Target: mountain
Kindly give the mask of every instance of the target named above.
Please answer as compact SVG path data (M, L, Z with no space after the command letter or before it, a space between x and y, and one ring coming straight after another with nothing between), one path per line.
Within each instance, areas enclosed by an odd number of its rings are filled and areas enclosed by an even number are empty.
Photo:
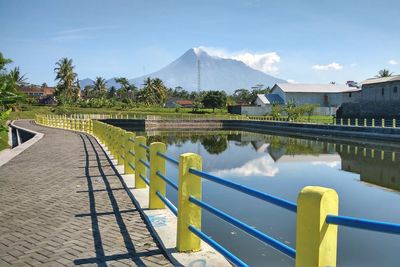
M235 89L244 88L249 89L257 84L261 84L272 87L276 83L285 83L285 80L279 79L252 68L241 61L216 57L210 55L206 52L198 48L195 49L191 48L180 57L165 67L156 72L130 80L134 84L139 87L142 87L143 81L148 77L155 78L159 78L164 81L165 85L172 88L180 86L189 91L193 91L198 89L198 60L200 63L200 86L201 90L224 90L229 93L233 93Z
M93 86L94 82L93 80L89 78L84 78L86 79L79 80L79 85L82 91L87 85Z

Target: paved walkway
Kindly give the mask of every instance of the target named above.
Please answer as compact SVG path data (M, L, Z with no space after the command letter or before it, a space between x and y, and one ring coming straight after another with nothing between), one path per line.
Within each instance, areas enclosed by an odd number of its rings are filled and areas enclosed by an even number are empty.
M105 154L94 138L88 135L38 126L28 121L20 121L15 124L46 134L43 138L11 161L0 167L0 266L73 266L78 265L95 266L171 266L164 253L153 237L143 219L124 188L120 178L111 166Z

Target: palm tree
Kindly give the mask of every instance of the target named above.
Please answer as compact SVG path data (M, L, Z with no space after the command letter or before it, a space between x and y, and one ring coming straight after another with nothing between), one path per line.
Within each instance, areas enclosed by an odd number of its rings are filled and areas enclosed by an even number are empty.
M10 59L4 58L2 53L0 51L0 71L4 69L5 65L6 65L12 62L12 60Z
M388 77L392 76L393 72L391 72L387 69L382 69L384 70L380 70L378 74L378 75L375 76L378 78Z
M65 98L65 100L69 101L73 98L74 94L75 85L77 77L77 75L74 71L74 67L72 63L72 59L65 58L61 58L56 64L56 68L54 68L55 73L56 71L56 76L55 80L58 81L57 90L59 95L60 95Z
M21 76L20 70L19 67L15 67L15 68L11 70L9 74L11 78L14 82L16 86L21 86L26 80L25 74Z
M100 77L96 77L95 81L94 82L94 91L97 91L100 97L103 97L105 94L107 90L106 80L104 78Z

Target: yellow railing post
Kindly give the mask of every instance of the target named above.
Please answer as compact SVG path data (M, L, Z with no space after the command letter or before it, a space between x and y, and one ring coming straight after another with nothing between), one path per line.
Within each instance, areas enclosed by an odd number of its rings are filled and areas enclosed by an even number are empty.
M147 161L146 152L144 148L139 145L141 144L146 145L146 137L142 136L137 136L135 139L135 146L134 144L135 150L135 188L146 188L146 183L141 179L140 175L141 175L146 178L146 166L143 165L140 161L141 158L143 161Z
M396 129L396 119L393 119L392 125L394 129L395 127Z
M166 153L166 144L159 142L154 142L150 144L150 179L149 202L149 209L164 209L165 205L157 195L156 193L158 192L165 197L166 191L166 184L164 180L159 177L156 173L159 172L164 175L166 171L166 163L165 159L158 155L158 152L162 153Z
M118 165L124 165L124 155L125 147L124 149L125 139L125 130L118 128L117 129L117 159Z
M358 127L358 118L355 118L355 126Z
M337 233L338 229L336 225L328 225L325 220L327 215L338 215L338 196L335 190L316 186L308 186L302 189L298 197L296 235L296 267L325 266L336 266L337 244Z
M134 153L134 145L135 133L131 132L127 132L125 136L125 150L124 173L127 174L133 174L135 173L134 169L128 164L130 163L133 165L135 161L135 157L130 153Z
M372 127L375 127L375 119L373 117L372 122Z
M340 126L343 126L343 118L341 118L340 121Z
M382 117L381 123L381 127L383 127L384 129L385 125L385 121Z
M347 125L350 126L351 124L351 119L349 117L347 120Z
M368 119L364 118L364 127L367 127L367 120Z
M189 196L193 196L194 198L201 199L202 194L201 183L201 178L196 175L191 174L189 171L190 168L202 170L202 160L199 155L192 153L187 153L180 155L179 162L178 191L178 207L177 244L177 251L182 252L199 251L201 248L201 242L199 238L190 231L188 227L191 225L200 230L201 230L201 208L189 201Z

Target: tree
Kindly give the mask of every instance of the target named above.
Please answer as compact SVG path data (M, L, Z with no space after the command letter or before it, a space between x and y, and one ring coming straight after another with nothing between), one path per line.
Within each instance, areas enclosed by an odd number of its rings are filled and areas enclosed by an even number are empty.
M100 77L96 77L95 81L94 82L94 91L96 91L100 97L103 97L105 94L107 90L106 80L104 78Z
M285 108L286 114L287 112L288 120L290 121L295 120L302 114L299 114L300 109L299 108L298 109L294 100L289 100Z
M302 107L302 113L305 114L303 113L307 114L308 118L309 123L310 122L310 118L313 114L315 110L319 105L315 104L306 104L300 107Z
M213 136L208 136L204 137L201 143L205 149L209 154L219 154L226 150L228 146L227 138L226 136L218 135L211 135Z
M283 106L278 104L279 103L273 103L271 109L271 117L272 115L273 119L277 119L281 117L281 115L284 110Z
M387 69L383 69L379 71L378 75L375 76L378 78L388 77L392 76L393 72L391 72Z
M91 93L93 90L93 86L91 85L86 85L84 88L84 94L85 98L89 98Z
M12 60L10 59L4 58L2 53L0 51L0 71L3 71L6 65L12 62Z
M213 112L215 112L215 108L221 108L225 107L227 99L226 93L223 91L207 91L202 100L202 104L203 104L205 108L212 108L213 110Z
M14 82L16 87L19 86L23 85L26 80L25 74L23 75L21 75L19 67L15 67L15 68L11 70L9 74L11 78Z
M165 103L167 99L167 89L162 80L158 78L152 79L149 76L144 82L144 86L142 90L138 92L138 98L139 100L147 105L152 105L163 106Z
M74 90L76 87L77 74L74 71L74 67L71 59L63 58L56 62L56 66L53 70L56 72L56 76L55 80L59 82L58 83L56 89L57 96L61 102L70 102L74 96Z

